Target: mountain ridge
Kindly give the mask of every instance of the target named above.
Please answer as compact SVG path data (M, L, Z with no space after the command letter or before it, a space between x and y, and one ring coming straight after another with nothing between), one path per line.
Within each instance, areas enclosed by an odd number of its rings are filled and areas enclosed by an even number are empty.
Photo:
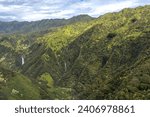
M32 31L32 32L36 32L41 31L48 30L48 29L62 26L66 25L80 21L82 22L83 21L88 21L94 19L93 17L86 15L77 15L79 16L75 16L69 19L45 19L37 21L30 21L32 22L26 21L21 21L23 22L16 21L6 22L0 21L0 25L1 29L0 28L0 33L28 33Z

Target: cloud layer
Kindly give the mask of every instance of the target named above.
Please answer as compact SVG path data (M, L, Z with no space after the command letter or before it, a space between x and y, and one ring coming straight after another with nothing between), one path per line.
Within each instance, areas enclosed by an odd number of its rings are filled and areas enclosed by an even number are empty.
M0 20L3 21L11 21L15 20L20 21L34 21L44 19L66 18L71 18L69 17L75 16L81 14L87 14L96 17L103 14L110 12L118 11L124 8L140 6L141 5L150 4L150 0L105 0L0 0Z

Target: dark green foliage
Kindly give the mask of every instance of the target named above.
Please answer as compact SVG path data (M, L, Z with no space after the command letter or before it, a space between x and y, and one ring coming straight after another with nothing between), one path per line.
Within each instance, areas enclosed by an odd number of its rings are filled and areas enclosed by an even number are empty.
M118 35L115 33L109 33L107 36L108 41L109 40L111 40L116 36Z
M137 22L137 20L138 19L134 18L132 19L131 20L132 24L133 23Z

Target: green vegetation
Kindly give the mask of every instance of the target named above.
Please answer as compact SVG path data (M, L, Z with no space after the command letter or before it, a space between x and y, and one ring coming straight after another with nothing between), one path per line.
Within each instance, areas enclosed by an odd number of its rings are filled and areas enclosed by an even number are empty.
M41 20L44 28L40 27L38 32L33 25L31 33L23 32L27 34L11 34L6 36L6 32L0 35L0 99L51 99L55 100L60 99L95 99L99 100L108 99L150 99L150 16L150 6L148 5L143 7L139 7L132 9L125 9L117 13L109 13L92 20L89 16L78 16L64 21L69 23L61 23L57 20L53 22L53 25L44 26L50 21L46 20ZM21 65L21 59L22 55L25 59L25 64ZM32 23L38 24L38 22L30 22ZM24 25L23 21L22 25Z
M23 100L28 99L40 99L40 94L37 86L31 82L31 80L24 76L18 73L13 72L5 69L4 68L0 68L1 73L0 78L1 76L0 80L1 78L0 85L1 83L0 88L0 99L25 99Z
M38 83L45 82L48 87L53 87L54 86L54 82L51 76L49 75L51 74L46 73L42 74L39 80L42 81Z

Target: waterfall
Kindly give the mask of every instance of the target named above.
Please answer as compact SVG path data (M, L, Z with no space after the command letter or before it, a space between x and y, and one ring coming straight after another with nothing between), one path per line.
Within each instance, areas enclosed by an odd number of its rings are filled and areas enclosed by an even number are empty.
M24 58L25 57L21 56L21 64L24 65L25 61L24 62Z
M67 70L67 65L65 61L65 73Z

